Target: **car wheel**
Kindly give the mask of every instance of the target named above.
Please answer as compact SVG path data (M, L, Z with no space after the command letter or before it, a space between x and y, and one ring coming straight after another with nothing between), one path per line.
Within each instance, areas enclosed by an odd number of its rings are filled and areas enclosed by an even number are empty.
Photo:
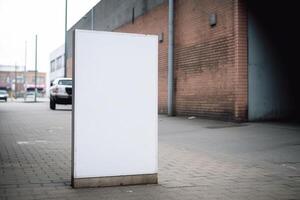
M5 98L5 102L7 102L7 98Z
M50 99L50 109L55 110L56 109L56 105L54 101Z

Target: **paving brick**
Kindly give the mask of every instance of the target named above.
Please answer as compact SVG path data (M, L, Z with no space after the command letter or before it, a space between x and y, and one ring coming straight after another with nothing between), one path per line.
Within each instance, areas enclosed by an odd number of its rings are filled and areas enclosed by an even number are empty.
M70 133L71 111L49 111L47 103L30 104L14 103L0 104L0 199L117 199L137 199L141 200L164 199L253 199L300 199L300 172L297 165L293 168L289 168L290 163L299 162L300 148L296 144L300 143L299 126L283 126L275 124L258 124L252 123L239 127L210 129L205 127L228 127L230 123L198 119L190 120L178 117L170 118L159 116L159 185L79 189L71 189L70 184L70 153L71 143ZM49 134L49 129L56 130L60 134ZM42 144L36 143L39 139L48 142ZM28 143L16 143L19 141L27 141ZM30 113L30 118L25 115Z

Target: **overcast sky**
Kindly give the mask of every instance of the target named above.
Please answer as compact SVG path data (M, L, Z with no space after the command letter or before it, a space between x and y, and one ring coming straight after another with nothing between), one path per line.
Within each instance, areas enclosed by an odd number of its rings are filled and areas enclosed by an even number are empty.
M38 34L38 71L49 72L49 53L64 43L64 32L65 0L0 0L0 64L16 65L24 65L25 56L25 41L27 41L27 69L32 70L34 69L34 56L35 34ZM94 6L94 5L101 0L68 0L68 29L72 26Z

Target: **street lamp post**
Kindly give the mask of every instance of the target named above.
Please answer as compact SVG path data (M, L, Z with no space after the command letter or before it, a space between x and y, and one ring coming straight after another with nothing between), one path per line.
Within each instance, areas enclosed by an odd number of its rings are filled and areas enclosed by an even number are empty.
M23 83L24 93L24 101L26 101L27 88L26 83L26 72L27 58L27 41L25 41L25 56L24 63L25 61L24 66L24 74L23 79L24 85Z
M67 0L65 0L65 46L64 61L64 77L67 77L67 7L68 3Z
M15 62L15 92L14 90L15 95L15 99L17 99L17 65Z
M34 102L38 101L37 100L37 40L38 38L36 34L35 36L35 93Z

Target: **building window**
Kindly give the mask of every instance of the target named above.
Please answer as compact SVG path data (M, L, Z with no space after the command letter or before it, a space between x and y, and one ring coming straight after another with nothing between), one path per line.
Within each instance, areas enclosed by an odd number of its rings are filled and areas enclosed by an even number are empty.
M41 77L37 77L37 83L40 84L44 84L45 82L45 78L40 76Z
M62 56L59 56L56 61L57 63L56 69L59 69L63 67L63 61Z
M17 83L23 83L24 81L24 77L22 76L17 76Z
M55 60L52 60L50 64L50 71L53 72L55 71Z

